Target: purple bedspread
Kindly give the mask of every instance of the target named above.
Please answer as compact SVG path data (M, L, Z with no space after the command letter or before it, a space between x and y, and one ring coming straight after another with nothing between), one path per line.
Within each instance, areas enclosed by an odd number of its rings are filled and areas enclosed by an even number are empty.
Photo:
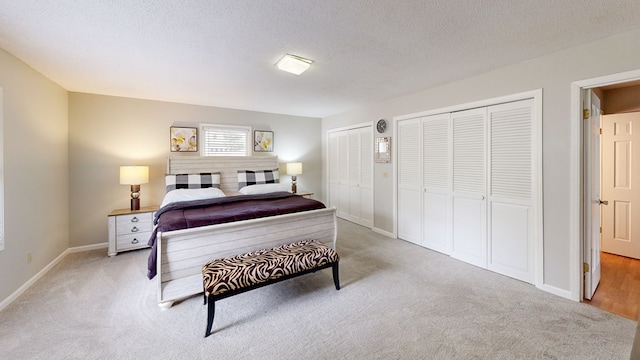
M166 206L157 211L154 221L156 225L148 244L152 248L148 260L148 278L152 279L156 274L156 251L156 238L157 232L164 232L174 230L204 226L278 215L325 208L321 202L299 196L286 192L278 192L269 194L232 196L210 199L189 201L173 203Z

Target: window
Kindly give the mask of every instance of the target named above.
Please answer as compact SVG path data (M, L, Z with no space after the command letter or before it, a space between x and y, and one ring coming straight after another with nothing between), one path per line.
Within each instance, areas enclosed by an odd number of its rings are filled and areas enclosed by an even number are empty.
M208 124L200 124L201 134L201 152L202 156L247 156L251 154L250 149L250 139L251 127Z

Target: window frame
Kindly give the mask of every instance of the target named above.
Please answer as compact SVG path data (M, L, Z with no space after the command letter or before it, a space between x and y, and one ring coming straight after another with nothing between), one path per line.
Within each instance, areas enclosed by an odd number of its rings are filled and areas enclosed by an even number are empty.
M252 126L236 125L230 125L210 123L199 123L199 130L200 134L199 136L200 156L252 156ZM245 150L243 154L220 152L219 154L208 154L207 151L208 147L207 146L206 137L207 131L212 131L212 128L214 132L217 129L221 131L231 131L235 130L239 132L245 133L246 137Z

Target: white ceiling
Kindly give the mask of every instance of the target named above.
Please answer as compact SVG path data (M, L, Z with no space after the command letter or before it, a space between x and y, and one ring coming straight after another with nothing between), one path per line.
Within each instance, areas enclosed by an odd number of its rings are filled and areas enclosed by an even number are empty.
M527 1L469 0L229 0L80 1L66 0L0 0L0 46L69 91L83 92L314 117L323 117L441 84L640 27L640 0L549 0ZM273 64L287 52L315 60L312 68L298 77L278 70Z

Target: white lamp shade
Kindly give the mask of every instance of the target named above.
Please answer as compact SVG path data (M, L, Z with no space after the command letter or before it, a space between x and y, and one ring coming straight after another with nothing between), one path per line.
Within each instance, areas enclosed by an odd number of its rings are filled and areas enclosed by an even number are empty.
M290 176L298 175L302 174L302 163L298 162L294 162L296 163L287 163L286 165L286 169L287 175L292 175Z
M120 184L133 185L137 185L144 184L149 182L149 166L120 166Z

